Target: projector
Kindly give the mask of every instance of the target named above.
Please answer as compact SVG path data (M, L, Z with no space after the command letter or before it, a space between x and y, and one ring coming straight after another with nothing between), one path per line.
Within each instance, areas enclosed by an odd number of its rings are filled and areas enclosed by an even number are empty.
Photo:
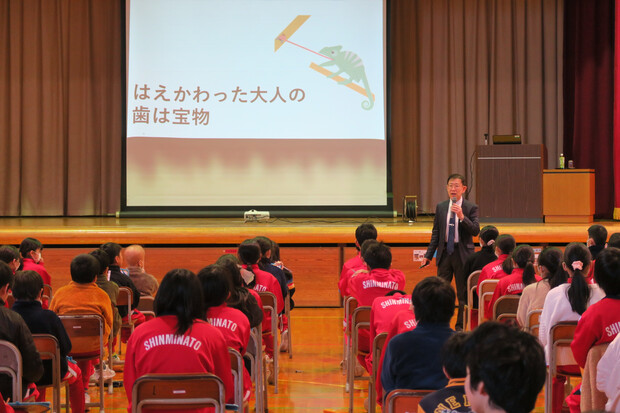
M270 216L269 212L267 211L258 211L253 209L248 211L244 212L244 222L258 222L265 221L269 220Z

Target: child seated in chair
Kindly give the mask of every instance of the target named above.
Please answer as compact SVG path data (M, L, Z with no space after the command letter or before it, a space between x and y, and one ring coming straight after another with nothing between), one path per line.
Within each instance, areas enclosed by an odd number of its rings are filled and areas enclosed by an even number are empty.
M395 389L428 389L433 390L443 388L448 382L443 372L440 357L440 351L443 345L454 332L450 327L450 322L455 310L456 294L452 286L446 281L438 277L427 277L418 283L412 292L412 303L417 324L414 330L400 334L389 341L385 354L381 374L381 380L385 395Z
M103 341L104 349L107 348L110 333L113 323L112 305L109 297L95 282L99 269L99 263L96 258L88 254L80 254L72 260L70 267L72 281L59 289L54 295L50 304L50 309L59 315L84 314L93 314L102 315L104 322L104 332ZM100 346L99 338L84 337L72 339L72 354L78 357L99 354ZM82 382L84 391L88 390L88 382L90 377L94 372L93 362L89 361L79 361L78 366L82 373ZM110 379L115 374L107 367L103 376ZM104 358L104 353L99 356Z
M580 367L584 368L588 352L593 346L612 342L620 331L620 249L614 248L607 248L599 253L595 264L594 277L595 281L605 293L605 297L587 308L579 320L571 347L575 359Z
M13 288L13 294L16 300L12 308L16 312L22 316L32 334L51 334L58 340L60 355L60 380L68 380L70 389L70 401L72 412L83 412L85 400L81 372L75 361L68 362L67 355L71 350L72 344L60 319L53 311L42 308L43 279L36 271L20 271L16 273ZM42 378L36 382L37 386L50 386L53 382L53 369L51 360L43 361L44 373ZM44 389L37 398L37 403L46 401Z
M538 396L545 382L546 372L545 360L543 348L533 335L503 323L485 322L472 332L466 345L470 349L466 358L467 374L465 381L465 391L472 410L477 413L499 413L503 412L518 413L528 413L533 410Z
M439 411L443 412L448 411L454 413L468 413L472 411L471 406L465 395L465 390L464 386L466 374L466 358L469 351L468 343L469 333L457 332L446 341L441 351L441 355L444 373L449 381L445 387L426 396L420 401L418 413L432 413Z
M227 403L234 403L234 391L230 359L223 334L205 321L205 306L200 282L194 273L186 269L173 269L164 276L154 302L154 310L156 317L138 326L130 337L127 346L124 375L124 385L128 403L128 411L132 412L132 392L135 381L145 374L172 373L210 373L219 377L224 385ZM191 409L196 412L209 412L209 409ZM149 410L145 411L171 412L176 410Z
M23 319L15 312L5 306L14 277L12 269L4 261L0 261L0 340L5 340L15 345L22 355L23 366L22 371L22 389L25 396L29 384L35 382L40 379L44 371L40 356L34 344L31 333ZM0 374L0 398L5 400L12 397L12 382L10 377L5 374Z
M217 328L223 335L227 346L236 350L243 356L246 352L250 335L250 325L248 319L241 311L227 306L226 299L230 295L231 285L225 267L215 264L206 267L199 271L197 275L202 287L205 304L207 321L213 326ZM244 386L244 400L248 400L250 395L251 387L251 378L248 370L244 368L243 380Z

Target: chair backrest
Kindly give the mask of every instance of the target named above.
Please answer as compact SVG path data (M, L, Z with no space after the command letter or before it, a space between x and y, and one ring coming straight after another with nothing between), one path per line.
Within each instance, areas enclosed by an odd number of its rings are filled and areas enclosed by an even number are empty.
M33 334L33 340L42 360L50 360L52 365L52 376L53 398L54 411L60 412L61 382L62 382L61 371L61 358L59 346L59 343L56 337L50 334Z
M132 413L141 412L143 408L165 405L167 409L174 409L215 407L217 412L224 413L225 401L223 382L214 374L147 374L137 379L134 384L132 394Z
M104 350L103 346L104 340L104 320L102 316L98 314L64 314L59 316L72 342L76 339L88 338L90 339L97 337L100 343L99 350L99 354L104 354Z
M582 412L591 411L605 411L605 406L608 400L606 394L597 389L597 367L601 358L605 353L610 343L606 343L593 346L588 352L585 367L583 371L583 376L581 388L581 399L580 403Z
M388 394L386 398L385 404L388 413L395 413L418 412L418 404L423 397L433 392L435 390L417 390L395 389Z
M349 334L351 330L350 329L350 324L351 316L354 310L358 307L358 303L357 299L351 296L345 298L345 311L346 329L346 333Z
M353 312L351 318L351 334L353 345L352 351L352 355L355 355L355 353L358 349L358 334L361 329L370 329L370 317L371 307L367 306L356 307Z
M538 338L539 334L540 317L543 309L537 309L535 310L531 310L528 314L526 320L526 324L525 328L533 335Z
M499 321L516 320L517 315L517 311L519 303L520 297L519 295L505 295L498 298L493 307L493 320Z
M50 302L53 297L52 291L52 287L50 285L46 284L44 284L43 287L43 292L42 296L45 300L46 297Z
M472 291L473 287L477 287L479 277L481 273L481 270L476 270L471 273L468 277L467 282L467 288L468 292Z
M244 382L243 380L244 366L243 358L239 352L229 346L228 350L230 358L231 365L231 369L234 381L235 404L240 407L243 406Z
M147 312L153 312L154 314L154 297L147 295L145 296L141 296L137 308L140 311L144 313Z
M255 385L256 412L262 412L264 409L264 392L260 390L263 389L262 381L263 377L262 334L262 325L258 323L258 326L251 329L248 345L246 348L246 353L244 356L250 359L251 365L251 376Z
M263 306L264 309L268 308L266 307L273 308L277 316L278 313L276 296L272 293L267 291L258 292L258 293L261 299Z
M478 293L479 297L479 324L487 320L484 309L487 303L491 301L496 286L500 281L496 279L488 279L481 282Z
M577 325L577 321L568 321L564 322L560 322L551 327L549 334L548 344L549 348L549 355L547 375L545 386L545 412L552 412L553 388L552 384L553 378L557 376L558 362L558 356L560 351L567 348L570 352L570 345L573 339L575 330ZM563 371L562 375L574 376ZM576 364L574 361L572 364Z
M131 309L133 294L132 290L128 287L119 287L119 293L117 299L117 304L116 302L117 307L127 307L127 314L131 314Z
M77 345L84 341L89 343L97 339L99 343L98 349L93 348L89 354L71 354L77 361L82 360L91 360L97 358L102 359L104 354L104 343L107 337L104 337L104 319L102 315L98 314L64 314L59 316L72 343L75 352ZM103 367L104 363L99 363L99 402L86 403L86 407L98 406L100 410L104 410L105 399L104 398L104 386Z
M21 354L15 345L8 341L0 340L0 373L8 374L12 380L12 395L11 400L19 402L22 401L22 359Z
M481 270L476 270L471 273L468 277L467 282L467 303L466 307L464 324L466 327L467 331L471 331L471 326L472 314L473 310L478 308L473 306L474 298L474 294L477 289L477 285Z

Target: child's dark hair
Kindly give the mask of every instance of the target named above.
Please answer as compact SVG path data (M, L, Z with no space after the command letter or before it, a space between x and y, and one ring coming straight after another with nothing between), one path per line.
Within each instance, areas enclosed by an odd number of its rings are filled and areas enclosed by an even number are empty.
M547 247L539 254L538 261L538 265L545 267L548 271L547 281L548 281L551 289L552 289L566 282L568 278L568 276L562 267L561 262L562 264L563 253L558 247Z
M100 248L108 254L108 256L110 264L114 263L116 257L120 256L122 250L122 246L117 243L109 242L101 245Z
M70 265L71 278L75 282L81 284L87 284L94 281L99 273L99 263L96 258L88 254L78 254L72 261Z
M43 281L40 275L36 271L20 271L16 272L13 284L12 293L16 300L34 301L38 298L43 288Z
M396 290L392 290L385 294L385 296L393 296L397 294L406 295L406 292L401 290L395 289Z
M524 287L535 282L536 282L534 265L535 259L535 255L532 247L526 244L521 244L516 248L506 260L502 263L502 269L506 274L511 274L513 270L513 259L517 266L517 267L523 269L522 280Z
M92 251L89 254L96 258L99 264L99 270L98 275L102 275L107 268L109 268L110 262L108 254L102 249L99 248Z
M272 241L268 238L264 236L258 236L253 239L258 245L260 249L261 255L259 262L259 266L263 269L265 265L271 264L273 262L271 257L267 257L267 252L271 252L272 248Z
M620 249L613 247L607 247L599 254L595 262L594 277L595 280L603 290L607 296L620 296Z
M426 277L416 285L413 290L411 299L414 310L415 317L418 322L435 323L449 323L454 313L455 308L456 296L455 291L447 281L435 276Z
M589 297L591 293L584 276L585 270L591 263L591 254L587 247L581 243L575 242L568 244L564 252L564 262L567 267L572 270L572 277L571 284L567 290L567 294L572 310L580 315L586 310Z
M449 378L466 378L466 358L469 351L468 343L469 333L463 332L457 332L450 337L444 344L441 350L441 354L442 364Z
M6 262L0 261L0 288L4 288L3 287L8 284L9 288L9 290L12 286L14 277L13 272Z
M219 306L225 302L231 290L231 282L225 267L217 264L212 264L200 270L197 275L202 287L204 302L206 311L210 308Z
M232 289L231 294L235 295L234 291L239 288L244 288L244 283L240 273L239 264L239 259L235 255L231 254L224 254L218 258L215 264L219 265L225 268L230 278Z
M362 257L370 269L389 269L392 261L392 255L389 247L382 242L374 241L376 240L366 240L363 245L363 253Z
M608 231L605 227L599 224L593 224L588 229L588 236L594 241L595 245L603 247L607 240Z
M205 314L202 290L199 280L194 273L186 269L173 269L166 274L163 279L157 292L154 302L154 311L156 316L173 315L177 317L177 329L175 334L179 336L185 334L191 327L195 320L205 320Z
M609 238L607 245L609 247L620 248L620 233L613 233Z
M272 241L271 256L272 263L273 262L281 261L280 260L280 248L278 243L274 241Z
M15 260L19 260L20 258L20 254L19 250L15 247L11 245L3 245L1 246L0 247L0 260L8 264Z
M28 258L28 254L32 251L36 251L38 249L43 249L42 243L37 239L30 237L26 237L21 243L19 249L20 253L23 258Z
M365 223L360 225L356 228L355 236L357 243L356 248L359 250L365 241L370 239L375 240L377 239L377 232L376 228L373 224L369 223Z
M495 226L491 225L487 225L480 230L479 238L488 246L494 244L499 235L499 231L498 230Z
M469 350L466 361L470 387L478 390L480 382L484 383L484 388L489 397L489 403L511 413L528 413L533 410L539 393L545 383L546 367L544 351L536 337L515 327L503 323L493 322L485 322L479 326L470 334L468 346Z
M261 252L259 244L254 240L250 239L244 241L239 245L237 253L239 259L243 265L251 266L252 265L257 264L261 257Z
M510 254L515 248L516 244L515 240L513 236L509 234L501 234L496 240L495 244L498 249L504 254Z

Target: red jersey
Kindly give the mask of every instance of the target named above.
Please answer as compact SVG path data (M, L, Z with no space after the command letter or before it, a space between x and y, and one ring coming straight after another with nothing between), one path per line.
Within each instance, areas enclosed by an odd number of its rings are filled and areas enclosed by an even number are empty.
M373 301L370 316L370 326L368 338L368 350L372 350L372 344L376 336L384 332L388 332L394 319L400 312L411 309L411 299L410 295L404 295L399 292L391 296L379 297ZM372 351L369 352L365 359L367 372L371 373L373 356ZM360 331L360 339L362 339L362 335Z
M357 299L359 306L371 306L375 298L384 296L389 292L393 290L403 290L405 285L405 276L400 270L392 269L382 269L374 269L369 272L357 272L349 281L349 288L351 295Z
M251 266L252 271L255 275L255 283L254 290L258 292L270 292L274 294L276 298L277 314L281 313L284 309L284 302L281 287L276 278L270 273L260 270L257 264ZM263 334L271 331L271 313L264 310L264 315L262 327ZM242 267L247 269L247 264ZM262 309L262 303L260 305Z
M479 277L477 286L479 292L481 282L487 279L498 279L503 277L507 275L502 269L502 265L505 260L508 256L508 254L501 254L498 259L488 264L482 268L481 272Z
M207 321L213 326L219 329L222 333L226 342L227 346L239 351L241 355L245 354L250 334L250 327L248 319L240 310L228 307L225 303L219 306L209 308L207 312Z
M217 375L224 383L227 403L234 403L234 390L229 355L225 340L221 332L216 328L201 320L195 320L190 329L182 336L176 336L177 320L176 316L169 315L157 317L138 326L129 338L125 359L124 376L124 385L128 401L128 412L131 412L132 391L135 380L143 375L150 373L211 373ZM193 411L206 412L210 409L198 409ZM174 410L164 410L164 412L174 412Z
M379 362L378 369L379 374L377 376L375 382L377 397L377 402L381 405L383 401L382 391L383 391L381 379L382 364L389 341L396 335L415 329L417 323L413 310L409 308L398 313L393 319L389 327L386 339Z
M368 269L361 257L361 252L358 251L358 253L355 257L350 259L344 263L341 273L338 285L340 293L344 297L350 295L348 284L351 276L357 271L363 269Z
M43 280L43 283L51 286L51 277L42 264L35 263L31 258L23 258L23 271L31 270L36 272L40 275Z
M227 346L237 350L242 356L245 354L249 339L250 333L250 325L247 317L240 311L236 309L228 307L225 302L222 305L209 308L207 312L207 321L213 326L219 329L223 335L226 342ZM245 395L249 396L251 389L251 377L248 371L244 367L244 391Z
M616 296L613 297L607 296L596 303L589 306L579 320L571 346L574 357L580 367L584 368L588 352L594 345L609 343L614 340L620 331L620 297Z
M508 295L514 295L521 294L525 288L522 279L524 269L518 268L514 268L511 274L501 277L495 288L492 298L485 306L485 314L489 319L492 318L492 313L494 304L501 296ZM540 281L542 278L535 274L536 281Z
M405 310L409 310L411 305L411 296L398 293L391 296L379 297L373 301L370 316L370 336L372 340L378 334L389 331L391 325L396 315Z

